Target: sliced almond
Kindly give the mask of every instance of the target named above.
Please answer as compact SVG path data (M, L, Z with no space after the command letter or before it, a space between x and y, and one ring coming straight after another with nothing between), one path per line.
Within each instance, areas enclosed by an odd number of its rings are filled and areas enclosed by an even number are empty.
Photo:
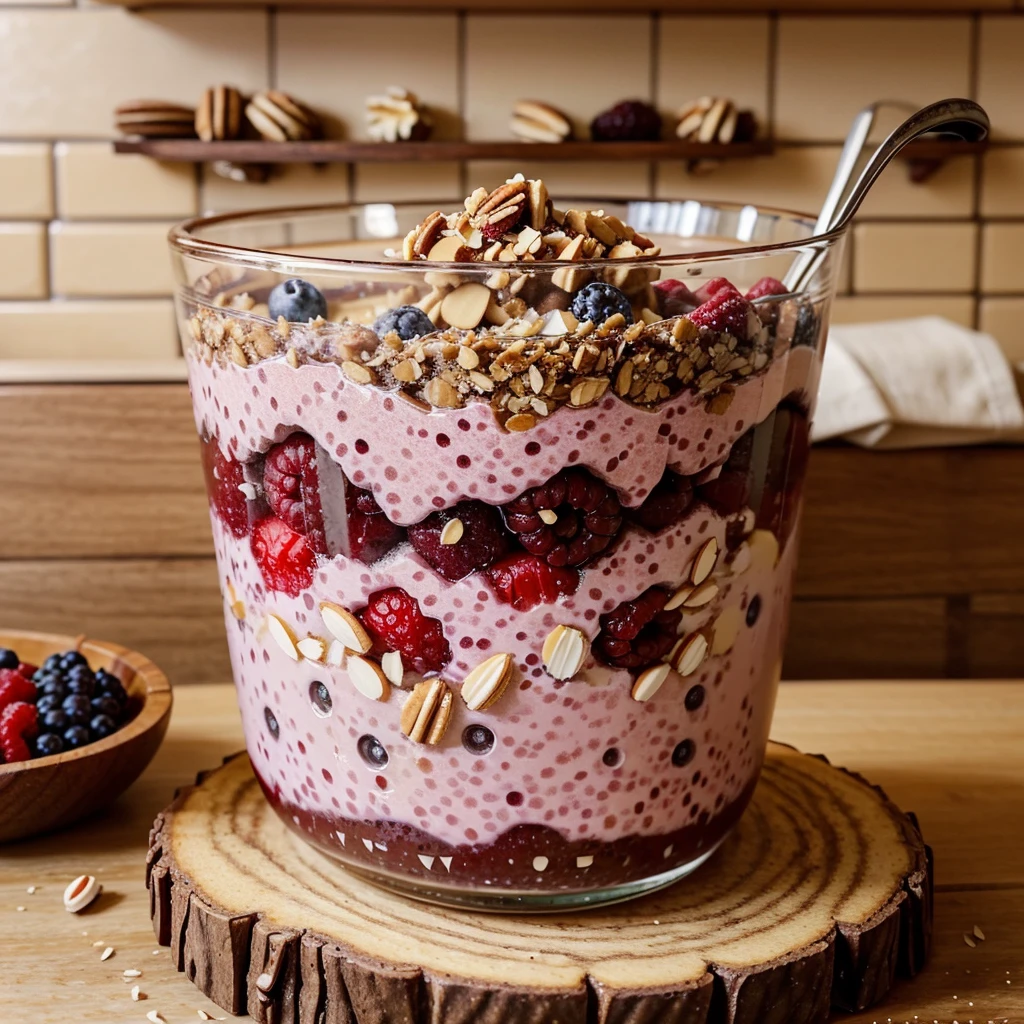
M538 179L529 180L530 221L532 228L540 230L545 226L548 214L549 200L548 192L542 180Z
M479 366L480 362L479 356L473 349L465 345L460 347L457 356L457 361L461 367L467 370L474 370ZM495 304L493 304L498 311L507 319L507 315ZM490 313L490 307L488 307L488 313Z
M440 543L445 546L451 546L457 544L462 538L464 531L464 525L461 519L457 518L453 518L446 523L441 532L440 537Z
M327 651L327 644L325 640L319 637L313 636L307 636L298 641L296 646L300 654L306 659L319 662L323 660Z
M321 616L330 633L349 650L359 654L364 654L372 648L372 641L362 624L351 612L339 605L329 602L323 602L320 606Z
M350 679L357 690L370 699L381 701L386 701L390 694L390 686L388 680L380 666L375 662L360 655L355 655L347 660L347 669Z
M361 364L352 360L347 360L342 362L341 367L346 376L353 382L362 385L369 384L375 381L375 376L372 370Z
M674 592L666 603L663 610L668 611L674 610L684 604L686 599L692 593L694 588L687 585L682 585Z
M555 309L550 311L545 317L540 332L541 336L548 337L560 337L574 332L578 326L578 320L572 313L566 310Z
M656 694L663 684L671 671L671 667L667 664L658 664L645 669L637 676L631 692L633 699L639 702L645 702L649 700Z
M467 248L462 235L444 235L431 248L427 256L428 260L436 262L454 262L459 261L459 255L469 256L471 254L463 252Z
M717 597L719 589L716 583L710 579L706 581L694 588L684 601L683 606L687 608L697 608L704 607Z
M459 393L450 383L440 377L436 377L428 381L423 390L423 394L428 403L435 408L458 408L461 404Z
M542 656L548 673L556 679L564 680L572 678L581 668L589 652L590 644L585 634L575 627L559 625L548 635L543 645Z
M668 658L669 665L683 677L691 675L697 670L706 658L709 648L707 637L701 632L696 632L680 639L675 645Z
M715 537L711 537L704 543L695 556L690 571L690 580L693 585L697 586L702 583L711 575L717 561L719 549L718 541Z
M404 734L414 741L434 745L439 743L447 730L452 714L453 693L443 680L434 678L420 682L409 695L400 715L400 726Z
M558 515L554 510L548 509L540 509L537 513L540 519L547 525L554 525L558 519Z
M63 900L65 908L68 912L77 913L91 904L99 895L102 891L102 886L94 876L86 875L80 875L71 882L66 888L63 895Z
M401 686L404 676L404 668L401 653L397 651L390 651L385 653L381 657L381 667L385 675L389 682L396 686Z
M544 387L545 381L543 373L539 370L536 364L531 364L529 370L528 375L531 388L535 394L540 394Z
M501 653L486 659L469 672L463 681L461 693L463 699L470 710L478 711L488 709L499 700L512 678L514 664L511 654Z
M293 633L288 625L277 615L271 613L267 615L266 623L268 631L283 652L293 661L298 661L300 656Z

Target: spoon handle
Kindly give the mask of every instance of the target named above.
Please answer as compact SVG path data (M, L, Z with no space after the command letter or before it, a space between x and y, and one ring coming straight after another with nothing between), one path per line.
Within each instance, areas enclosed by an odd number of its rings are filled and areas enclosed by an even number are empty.
M843 201L839 201L856 161L853 157L854 145L858 151L863 144L856 141L863 135L866 139L865 122L869 131L875 108L871 107L860 112L855 118L839 161L839 166L815 229L816 235L846 229L874 182L889 163L904 147L924 134L939 131L960 136L967 141L980 141L988 135L989 119L984 110L971 100L953 98L933 103L914 113L888 135L871 156L856 182ZM802 254L787 273L785 282L791 291L799 291L804 288L823 258L821 250Z

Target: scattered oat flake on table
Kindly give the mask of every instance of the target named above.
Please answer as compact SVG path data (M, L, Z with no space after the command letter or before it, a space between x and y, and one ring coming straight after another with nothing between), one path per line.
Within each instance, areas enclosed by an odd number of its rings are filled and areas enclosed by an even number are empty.
M139 1001L147 998L146 994L140 991L140 985L134 985L131 990L131 997L133 1001Z
M31 895L37 891L37 887L33 885L27 886L26 892Z
M115 951L114 947L107 946L103 951L100 957L101 961L105 961L114 955Z
M97 940L92 943L92 947L96 948L103 947L105 944L103 940Z
M976 943L970 934L966 933L963 933L963 939L966 945L972 948L976 948Z
M985 940L985 935L981 928L977 925L974 925L973 929L973 933L976 938L983 941Z
M123 976L126 978L137 978L141 976L142 972L137 969L127 969L123 971Z
M16 911L20 912L24 912L26 908L23 906L16 906Z

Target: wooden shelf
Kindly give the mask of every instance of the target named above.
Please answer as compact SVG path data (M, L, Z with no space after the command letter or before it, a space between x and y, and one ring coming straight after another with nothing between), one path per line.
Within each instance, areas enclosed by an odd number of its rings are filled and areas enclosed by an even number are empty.
M731 144L710 144L676 141L640 142L569 142L553 144L510 141L478 142L438 141L384 143L371 142L325 141L279 143L262 141L206 142L196 139L122 139L114 142L114 152L144 154L163 161L198 162L224 160L240 163L274 164L289 163L349 163L477 160L568 161L645 161L715 159L742 159L772 154L774 144L768 140Z

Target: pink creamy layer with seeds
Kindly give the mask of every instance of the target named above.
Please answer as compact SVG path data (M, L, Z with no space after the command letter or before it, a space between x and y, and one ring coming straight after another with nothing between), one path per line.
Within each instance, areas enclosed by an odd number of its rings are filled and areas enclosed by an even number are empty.
M487 402L472 402L462 409L423 411L389 392L349 382L335 364L305 364L295 369L282 359L265 361L252 368L204 363L190 353L189 374L197 425L219 436L221 447L243 461L302 428L339 462L350 481L372 490L390 519L405 526L419 521L436 508L445 508L468 496L496 505L544 482L568 465L585 465L616 489L625 505L639 505L667 468L688 476L723 461L734 441L750 427L764 420L785 396L795 392L814 395L821 363L812 348L800 347L778 354L765 371L738 384L731 406L722 416L706 411L703 399L684 390L652 410L635 407L609 393L599 404L581 409L563 406L528 432L512 433L499 430Z

